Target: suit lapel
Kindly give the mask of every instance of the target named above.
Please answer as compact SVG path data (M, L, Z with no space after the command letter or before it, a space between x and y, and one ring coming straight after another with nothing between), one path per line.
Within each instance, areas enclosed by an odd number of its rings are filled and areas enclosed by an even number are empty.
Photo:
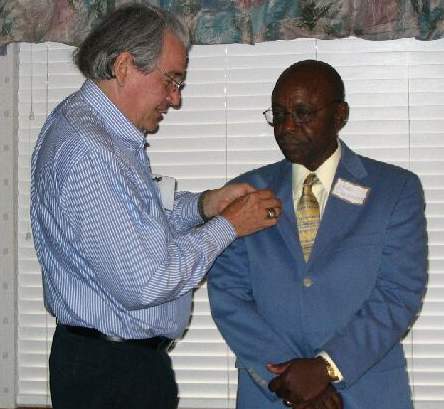
M353 227L356 220L364 209L366 204L352 204L332 194L336 182L340 179L359 185L365 186L362 181L367 175L367 173L360 158L353 152L341 141L342 148L341 159L338 166L333 182L331 190L317 235L310 259L315 259L321 255L326 249L336 243Z
M321 222L308 264L343 237L353 227L356 220L364 209L365 205L352 204L330 193ZM297 222L293 203L292 186L292 166L289 161L284 160L279 163L273 179L269 186L283 203L283 212L276 226L278 232L296 263L305 265L302 251L297 232ZM344 180L358 185L365 186L362 180L368 175L360 158L341 141L341 159L334 178L331 193L338 179Z
M292 165L289 161L285 160L280 163L280 167L274 178L270 187L272 189L282 202L283 208L283 212L277 223L276 227L289 251L294 260L299 263L299 262L304 260L302 251L297 233L297 223L293 204L292 183Z

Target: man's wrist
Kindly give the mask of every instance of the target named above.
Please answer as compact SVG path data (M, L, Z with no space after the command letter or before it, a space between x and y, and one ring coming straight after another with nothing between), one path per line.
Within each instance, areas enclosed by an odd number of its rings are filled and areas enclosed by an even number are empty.
M205 196L208 194L209 190L204 190L200 195L198 199L198 203L197 205L199 214L204 223L208 222L211 218L212 217L207 217L204 210L204 204Z

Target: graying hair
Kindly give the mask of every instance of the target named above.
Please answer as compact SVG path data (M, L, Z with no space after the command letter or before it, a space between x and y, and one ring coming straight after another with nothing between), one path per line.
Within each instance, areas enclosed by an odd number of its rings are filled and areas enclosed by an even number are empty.
M97 81L113 78L113 66L118 55L125 51L130 53L133 57L135 66L140 70L147 73L152 71L162 51L164 33L168 31L175 35L184 45L188 49L190 45L189 34L188 30L178 18L169 12L153 6L137 4L122 6L106 16L88 35L80 46L74 53L74 62L86 78Z

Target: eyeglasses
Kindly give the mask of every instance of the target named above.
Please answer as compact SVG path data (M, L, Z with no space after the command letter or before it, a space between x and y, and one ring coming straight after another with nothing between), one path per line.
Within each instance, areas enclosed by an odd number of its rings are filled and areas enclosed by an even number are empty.
M185 85L185 80L178 80L171 75L167 73L162 69L158 66L153 67L163 75L167 82L167 90L170 92L176 91L181 92Z
M263 112L263 114L268 124L272 126L279 126L284 122L287 115L290 115L293 122L297 124L303 124L311 122L315 118L316 114L330 106L335 103L343 102L340 100L335 100L317 109L312 109L306 106L302 105L298 105L295 110L291 112L277 109L274 110L270 108Z

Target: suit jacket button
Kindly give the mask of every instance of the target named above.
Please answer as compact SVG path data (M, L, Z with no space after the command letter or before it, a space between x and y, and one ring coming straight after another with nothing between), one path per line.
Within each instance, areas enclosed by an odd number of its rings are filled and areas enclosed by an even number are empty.
M303 283L306 288L307 286L307 288L312 286L313 284L313 280L311 278L307 277L305 279L304 277Z

